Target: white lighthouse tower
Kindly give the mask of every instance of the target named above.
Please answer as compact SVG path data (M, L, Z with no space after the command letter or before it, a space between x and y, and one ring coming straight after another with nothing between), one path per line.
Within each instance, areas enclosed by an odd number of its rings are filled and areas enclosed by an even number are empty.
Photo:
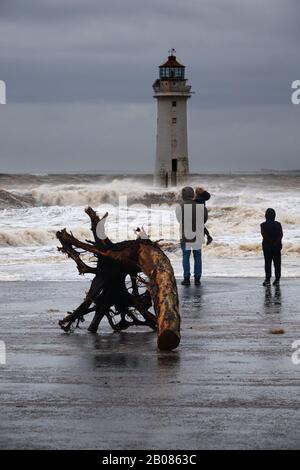
M185 77L185 67L178 62L175 55L176 51L173 49L169 51L169 56L167 61L159 67L159 78L153 83L154 97L157 101L157 125L156 150L155 183L162 186L176 185L184 182L189 172L188 153L187 124L187 101L191 96L191 86L187 85L187 80Z

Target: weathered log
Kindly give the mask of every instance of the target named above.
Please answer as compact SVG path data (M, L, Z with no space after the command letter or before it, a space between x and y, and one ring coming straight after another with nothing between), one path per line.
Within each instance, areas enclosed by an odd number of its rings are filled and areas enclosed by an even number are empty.
M157 319L158 348L164 350L170 350L174 349L179 345L180 339L180 321L178 295L176 282L172 266L167 256L163 253L161 249L154 245L141 245L139 252L139 264L143 272L147 275L150 280L150 290L153 301Z
M102 318L106 316L114 329L121 329L126 328L132 324L146 324L154 329L157 325L158 347L164 350L171 350L177 347L180 341L180 320L177 287L173 269L168 258L157 243L139 238L135 240L112 243L105 233L104 226L107 214L101 220L90 206L86 211L90 218L94 242L87 241L83 242L77 239L64 229L56 234L62 245L59 249L67 254L76 262L79 273L91 272L95 274L93 296L88 294L84 303L59 323L68 330L72 322L91 311L90 305L95 302L95 316L89 331L96 331ZM139 293L136 282L136 277L139 272L143 272L148 278L147 287L150 293L156 317L149 310L149 297L147 302ZM94 254L97 260L97 267L93 268L86 265L80 258L81 253L78 249ZM111 306L122 316L119 325L114 325L110 313ZM128 292L125 283L125 279L128 274L132 277L132 294ZM139 312L144 319L143 323L137 318L135 312ZM132 322L128 322L125 317L132 318Z

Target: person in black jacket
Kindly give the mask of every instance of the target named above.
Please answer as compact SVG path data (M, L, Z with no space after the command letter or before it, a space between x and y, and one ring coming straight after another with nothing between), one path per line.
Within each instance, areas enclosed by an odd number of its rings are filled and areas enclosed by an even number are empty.
M267 208L265 215L266 221L261 224L261 233L263 238L262 242L262 246L264 255L265 263L265 280L263 285L269 287L272 273L272 262L274 263L275 273L275 280L272 285L279 285L281 276L281 259L282 241L283 233L281 224L275 220L276 216L275 210L271 208Z
M209 200L211 196L209 192L205 190L201 187L196 187L195 190L195 197L194 199L197 204L203 204L204 206L204 224L207 224L206 223L208 219L208 212L206 206L206 201L208 201ZM205 234L207 238L207 242L206 244L208 245L214 241L205 225L204 227L204 234Z

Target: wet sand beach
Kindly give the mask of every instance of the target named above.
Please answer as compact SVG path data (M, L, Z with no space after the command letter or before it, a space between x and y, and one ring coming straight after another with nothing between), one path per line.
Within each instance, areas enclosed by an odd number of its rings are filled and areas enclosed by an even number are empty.
M57 325L57 320L78 304L88 285L86 281L68 282L0 282L0 340L5 341L7 352L6 365L0 365L1 387L0 416L0 448L31 449L291 449L300 447L300 366L291 362L293 340L300 340L300 298L299 279L284 279L280 290L265 290L261 285L261 279L208 278L201 287L180 288L182 323L182 339L179 349L170 353L157 351L155 333L139 328L114 334L105 323L96 336L87 332L88 321L71 335L63 334ZM270 334L271 329L282 328L285 334Z

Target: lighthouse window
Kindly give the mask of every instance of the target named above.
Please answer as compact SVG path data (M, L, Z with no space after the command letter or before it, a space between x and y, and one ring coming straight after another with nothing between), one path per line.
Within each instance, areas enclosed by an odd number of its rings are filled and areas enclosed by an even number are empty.
M176 101L172 101L172 107L176 107L177 104Z
M164 67L160 69L160 77L163 78L169 78L170 76L170 69L166 67Z
M177 121L177 118L175 117L172 118L172 122L174 125Z
M161 67L160 70L160 78L172 78L184 80L184 68L174 67Z

